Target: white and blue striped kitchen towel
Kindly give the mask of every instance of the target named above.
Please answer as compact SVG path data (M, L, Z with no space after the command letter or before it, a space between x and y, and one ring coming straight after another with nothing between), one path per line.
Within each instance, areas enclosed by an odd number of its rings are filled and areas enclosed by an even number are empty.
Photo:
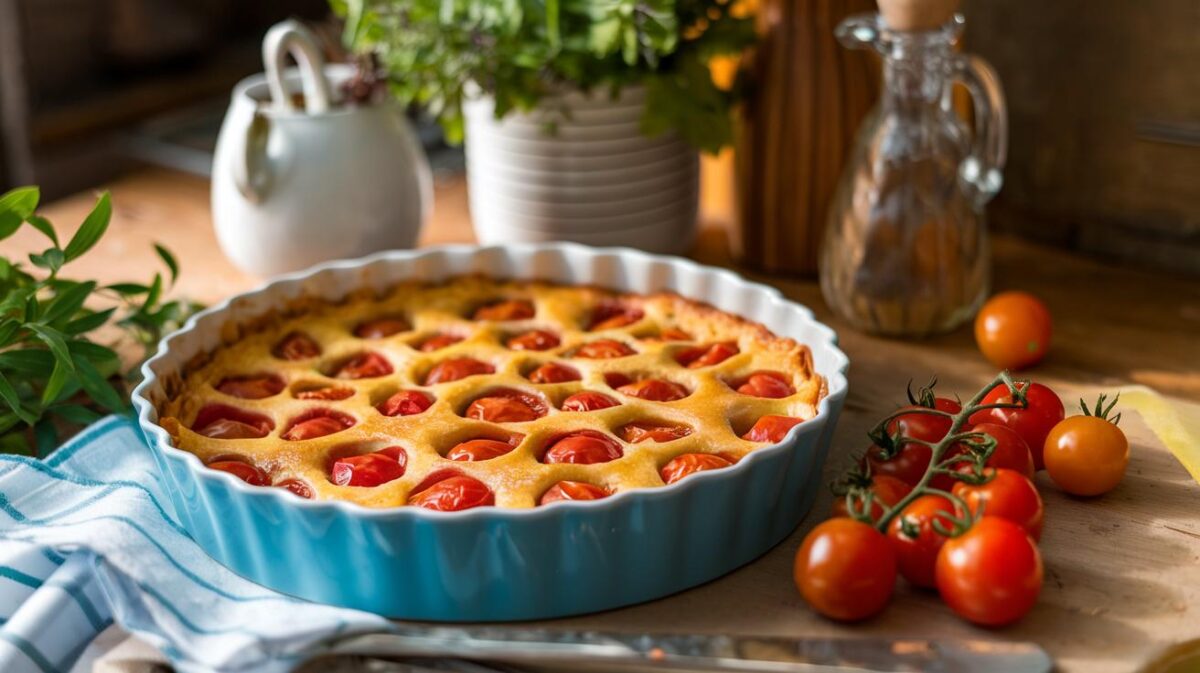
M0 455L0 670L9 673L53 673L67 671L88 643L112 621L157 647L182 671L281 671L289 669L337 637L389 629L388 622L377 615L313 604L279 594L236 576L204 553L179 526L164 496L150 453L132 419L113 416L95 424L43 461Z

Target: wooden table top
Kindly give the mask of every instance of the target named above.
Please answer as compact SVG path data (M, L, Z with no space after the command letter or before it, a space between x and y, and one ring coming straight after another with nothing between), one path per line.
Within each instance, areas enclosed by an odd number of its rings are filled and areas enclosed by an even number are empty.
M759 560L717 581L663 600L611 612L554 622L554 626L677 632L1032 640L1046 648L1064 671L1128 671L1142 666L1167 645L1200 637L1200 487L1136 414L1127 413L1123 425L1134 448L1124 483L1107 496L1089 500L1066 497L1042 474L1038 480L1048 510L1042 544L1047 580L1038 606L1019 624L1000 630L981 630L955 618L937 598L901 585L891 607L879 618L847 627L819 618L806 607L791 584L791 559L804 532L828 513L829 499L821 499L797 532ZM994 245L995 288L1028 290L1044 299L1055 319L1054 345L1048 360L1028 374L1058 390L1065 401L1132 384L1144 384L1171 398L1177 413L1200 420L1200 301L1200 282L1122 268L1002 237ZM211 226L207 181L165 171L145 171L105 186L113 192L115 213L111 229L95 250L68 267L71 276L109 281L146 281L158 265L150 243L160 241L178 254L183 272L174 293L211 303L259 282L234 269L218 250ZM836 329L851 360L850 393L832 446L825 482L831 481L866 445L865 430L903 401L905 384L938 375L940 391L968 396L996 373L975 349L969 327L921 342L890 340L857 333L829 313L813 280L744 274L775 286ZM422 245L472 241L463 181L450 178L437 184L435 214L422 235ZM732 266L726 231L710 213L693 256L704 263ZM78 224L94 200L84 193L41 209L64 232ZM26 231L4 242L6 254L43 247L35 232Z

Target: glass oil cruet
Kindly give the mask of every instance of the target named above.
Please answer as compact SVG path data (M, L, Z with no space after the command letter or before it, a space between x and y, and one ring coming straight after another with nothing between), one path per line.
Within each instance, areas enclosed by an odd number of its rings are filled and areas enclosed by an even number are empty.
M846 18L835 31L844 47L875 49L883 58L884 83L880 100L861 128L831 207L820 259L821 290L832 309L861 330L892 336L921 336L950 330L973 316L988 292L990 267L988 238L982 207L1000 190L1007 138L1005 103L998 79L991 67L977 57L958 53L954 49L963 28L963 18L952 9L929 27L906 25L908 16L894 20L884 7L884 15L864 14ZM962 83L973 98L974 134L952 107L952 84Z

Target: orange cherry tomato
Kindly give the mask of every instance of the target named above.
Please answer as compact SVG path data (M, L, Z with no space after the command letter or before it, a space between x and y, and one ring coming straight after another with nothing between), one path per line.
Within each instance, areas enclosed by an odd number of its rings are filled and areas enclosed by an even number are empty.
M1044 445L1045 468L1053 481L1067 493L1080 496L1095 496L1108 492L1117 486L1123 477L1129 460L1129 446L1127 438L1117 425L1103 418L1083 415L1068 418L1055 425L1046 438Z
M892 507L905 497L912 489L911 485L891 476L880 474L876 474L871 477L868 488L874 495L870 515L873 520L878 520L882 515L885 507ZM835 496L831 509L831 517L837 517L849 516L845 496Z
M394 371L392 366L383 356L373 352L365 352L351 358L339 367L335 374L335 378L354 380L368 378L375 378L388 375Z
M473 315L473 319L484 321L512 321L532 318L535 314L535 308L531 302L526 300L502 300L478 308Z
M1004 468L988 468L983 472L987 481L981 484L957 483L952 492L964 501L973 516L989 515L1007 519L1021 526L1035 540L1039 540L1043 525L1044 509L1043 502L1036 488L1029 478L1017 471Z
M991 455L986 462L985 467L1010 469L1020 473L1031 480L1035 473L1033 455L1024 439L1011 428L993 423L983 423L973 427L971 431L984 433L995 439L997 443ZM957 469L961 472L971 472L971 464L963 464ZM966 452L965 447L962 452Z
M887 535L896 553L897 563L901 575L913 585L925 588L933 588L936 584L935 570L938 553L947 539L933 527L933 521L938 520L947 531L952 529L951 517L955 516L955 508L949 499L938 495L928 494L917 497L902 510L889 524Z
M605 302L594 308L587 330L596 331L622 328L639 321L644 317L644 312L640 309L623 305L617 302Z
M274 424L269 418L263 415L249 412L225 405L211 404L202 408L198 413L192 425L192 430L204 436L215 439L254 439L264 437L274 429Z
M494 505L494 495L488 487L477 479L463 475L454 475L432 483L409 497L408 504L410 505L443 512L464 510L476 507Z
M1053 427L1065 418L1065 410L1061 400L1050 388L1038 383L1017 383L1018 388L1026 391L1027 408L999 408L987 409L974 413L969 420L970 424L995 423L1011 428L1025 440L1033 456L1035 468L1040 470L1043 466L1043 449L1047 436ZM1013 398L1007 386L1001 385L991 390L982 400L982 405L1001 404L1014 404Z
M713 366L741 352L735 342L722 342L717 343L697 346L685 349L679 352L676 357L676 361L681 365L691 369Z
M354 395L355 391L351 388L345 388L328 386L320 388L308 390L297 391L294 396L298 399L309 400L314 400L337 401L347 399Z
M401 447L390 447L387 449L371 453L341 458L335 461L331 469L331 480L336 484L342 486L375 487L402 477L405 472L407 464L407 454Z
M448 460L474 462L489 460L511 452L515 448L513 444L495 439L480 438L460 442L445 455Z
M409 331L411 327L408 322L401 318L395 317L384 317L359 324L354 331L355 336L362 339L379 339L388 337L398 333Z
M791 429L804 420L799 418L776 415L766 415L758 419L752 428L742 435L742 439L755 442L780 443Z
M564 411L583 412L593 411L618 406L620 403L608 396L600 393L589 391L584 391L568 396L563 402L560 408Z
M752 373L743 381L734 386L738 393L765 398L783 398L792 395L795 391L785 375L779 372L769 371Z
M314 496L312 489L306 482L298 479L287 479L275 484L275 486L289 491L298 497L305 499L312 499Z
M555 333L544 330L531 330L512 337L507 340L506 345L510 350L527 351L544 351L560 346L561 340Z
M618 431L618 437L629 443L639 443L647 440L658 443L670 442L691 435L692 429L686 425L645 422L634 422L621 427Z
M258 375L260 376L234 377L224 379L216 386L217 390L224 394L243 399L262 399L279 394L285 388L285 383L280 377L272 375Z
M550 384L582 380L578 371L571 367L557 363L547 363L540 366L529 373L528 378L532 383L539 384Z
M290 332L271 350L274 357L285 360L294 361L313 358L321 355L321 348L313 338L301 332Z
M415 415L423 412L429 408L433 402L428 396L423 393L415 391L398 391L375 407L382 414L389 417Z
M451 334L436 334L421 342L418 348L419 352L434 352L459 342L463 340L463 337Z
M1052 319L1046 306L1036 297L1024 292L1009 291L995 295L984 304L975 319L974 328L976 342L983 355L999 369L1018 370L1031 366L1042 360L1050 346L1052 330Z
M270 478L263 470L246 462L237 460L220 460L206 464L211 469L226 472L253 486L266 486L270 484Z
M591 464L608 462L623 457L623 451L619 443L614 439L599 432L588 430L574 432L552 441L542 458L542 462L548 464L564 463L579 464Z
M301 441L313 439L339 432L355 425L354 419L346 415L327 410L318 410L306 414L295 420L292 424L281 436L286 441Z
M542 506L560 501L595 500L605 498L611 494L607 489L584 482L563 480L557 483L545 492L539 500L538 504Z
M675 457L660 469L660 476L665 484L670 485L694 473L705 471L725 468L731 466L736 461L722 455L701 453L686 453Z
M611 339L600 339L582 345L575 350L573 357L592 359L608 359L624 357L635 354L634 350L625 343Z
M443 360L436 364L425 376L424 385L432 385L449 382L476 375L492 374L495 370L492 365L472 358L460 357Z
M629 396L650 401L663 402L669 402L685 398L690 394L688 390L680 384L659 379L644 379L617 387L617 391Z
M895 586L897 567L895 551L885 536L869 524L848 518L837 518L824 521L807 534L795 557L793 578L799 592L814 610L828 618L843 621L857 621L873 616L882 610L890 600Z
M966 620L985 626L1000 626L1014 622L1026 614L1035 604L1043 583L1043 565L1037 546L1022 527L1004 518L984 515L963 534L946 542L939 553L936 563L936 584L943 601Z
M490 422L505 423L532 421L545 415L547 407L537 397L516 390L502 389L492 391L486 396L476 399L468 406L463 415L468 418L473 418Z

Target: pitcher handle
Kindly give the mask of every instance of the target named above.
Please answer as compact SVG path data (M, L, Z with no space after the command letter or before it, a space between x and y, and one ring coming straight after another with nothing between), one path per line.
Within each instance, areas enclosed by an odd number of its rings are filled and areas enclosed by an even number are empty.
M310 114L324 113L330 109L332 99L331 88L324 72L325 60L315 36L301 23L295 20L286 20L275 25L268 31L263 43L263 58L267 80L274 106L279 109L294 112L296 107L284 84L283 75L288 53L295 57L301 78L306 112Z
M975 136L972 151L959 167L959 179L963 188L974 197L977 204L982 205L995 196L1003 185L1003 169L1006 161L1008 132L1006 103L999 79L993 68L981 58L969 54L955 56L955 77L969 90L973 102L975 122Z

